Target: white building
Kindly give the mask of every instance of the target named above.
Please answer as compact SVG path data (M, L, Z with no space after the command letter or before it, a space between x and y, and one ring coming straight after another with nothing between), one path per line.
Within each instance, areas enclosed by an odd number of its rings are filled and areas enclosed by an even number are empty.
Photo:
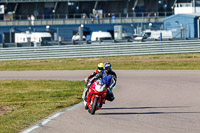
M200 6L198 6L197 7L196 2L191 2L193 3L176 3L174 9L174 14L193 14L200 13Z

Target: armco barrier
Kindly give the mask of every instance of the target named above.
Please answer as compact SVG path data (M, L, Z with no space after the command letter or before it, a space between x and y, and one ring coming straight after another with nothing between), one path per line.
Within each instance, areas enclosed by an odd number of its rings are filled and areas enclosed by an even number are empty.
M155 54L159 54L180 53L185 53L200 52L200 41L196 40L187 40L183 41L179 40L180 41L169 41L157 42L153 41L147 42L135 42L113 43L104 43L98 44L100 43L90 44L68 45L54 46L44 47L46 46L40 47L26 47L4 48L0 48L0 60L13 60L34 59L39 59L60 58L66 58L87 57L93 57L110 56L131 55L136 55Z

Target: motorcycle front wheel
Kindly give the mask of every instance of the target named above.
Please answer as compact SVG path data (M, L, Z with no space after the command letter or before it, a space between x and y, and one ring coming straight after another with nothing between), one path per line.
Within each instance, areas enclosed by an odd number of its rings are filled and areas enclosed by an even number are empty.
M88 110L90 114L94 115L97 107L97 102L98 104L99 97L95 97L92 105L92 109L90 110L89 108Z

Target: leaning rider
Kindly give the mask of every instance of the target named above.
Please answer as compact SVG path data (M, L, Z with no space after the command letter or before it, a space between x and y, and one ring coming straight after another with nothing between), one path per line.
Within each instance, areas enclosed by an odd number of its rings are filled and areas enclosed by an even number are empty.
M88 91L90 87L94 80L95 79L99 77L102 77L103 73L102 74L104 65L103 63L99 63L98 65L98 69L86 78L85 81L86 83L84 91L82 96L83 100L86 100L88 98L86 96L88 95L86 94Z
M107 87L108 92L107 93L106 100L111 101L113 101L115 98L112 90L113 90L116 85L117 80L117 76L115 72L113 70L112 72L112 67L111 63L107 62L104 64L103 77L104 81L106 81Z

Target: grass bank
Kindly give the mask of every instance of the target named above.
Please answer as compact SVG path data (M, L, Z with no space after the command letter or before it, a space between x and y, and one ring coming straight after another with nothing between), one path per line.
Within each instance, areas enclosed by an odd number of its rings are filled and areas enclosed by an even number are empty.
M0 80L0 133L14 133L18 132L33 123L47 116L53 112L57 111L61 109L72 105L78 103L82 101L81 96L83 90L84 82L78 81L68 81L46 80Z
M186 69L196 70L200 69L200 53L191 53L187 54L177 54L155 55L149 55L129 56L109 57L87 58L82 58L60 59L53 59L35 60L31 60L9 61L0 61L0 69L1 71L10 70L20 70L18 71L27 70L87 70L96 69L97 64L100 62L110 62L114 65L113 66L114 69L123 70L133 69L140 70L146 69L163 70L169 69L174 70L178 69L179 70L188 70Z

